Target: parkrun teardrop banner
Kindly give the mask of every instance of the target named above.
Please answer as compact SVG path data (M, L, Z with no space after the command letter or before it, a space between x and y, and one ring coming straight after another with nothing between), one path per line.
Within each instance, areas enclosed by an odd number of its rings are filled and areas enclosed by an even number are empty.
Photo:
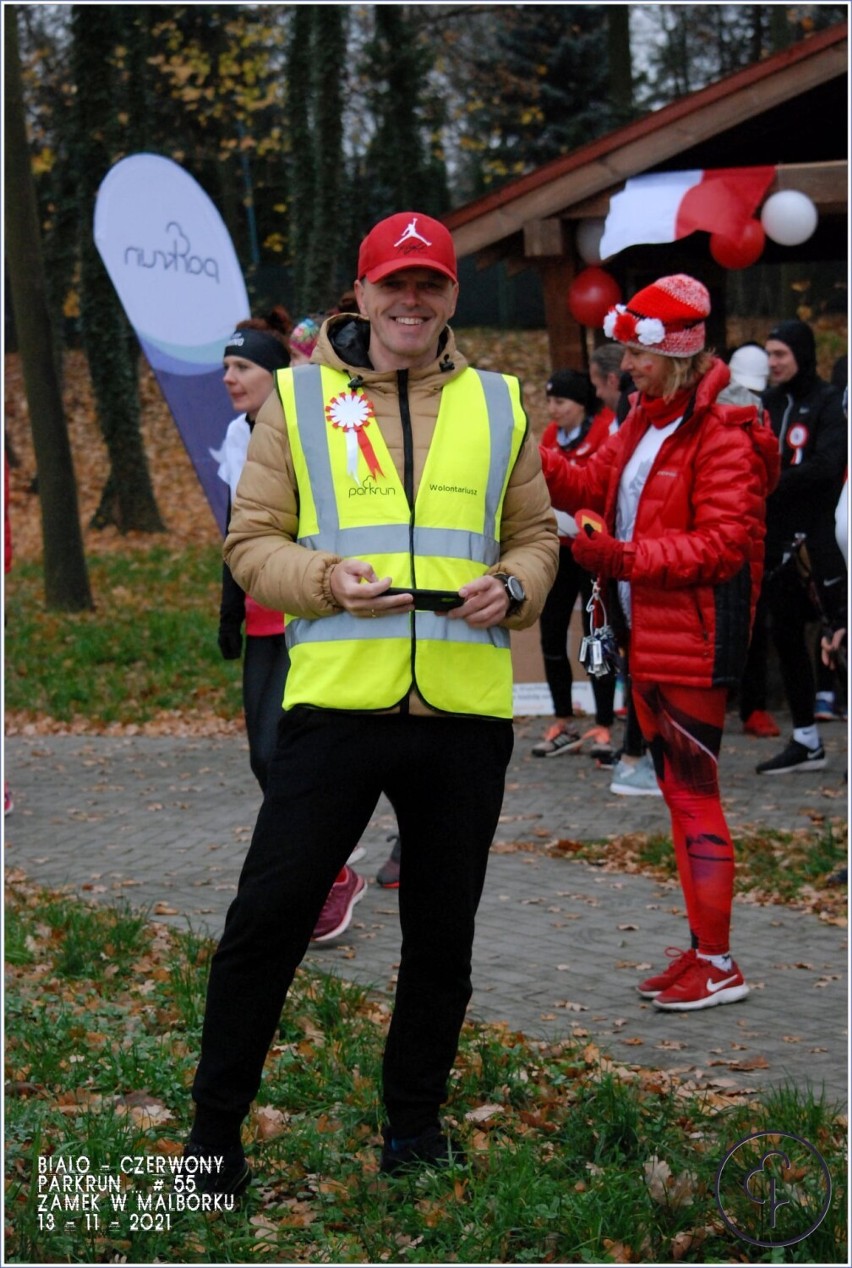
M248 295L230 235L212 200L186 171L169 158L143 153L124 158L111 169L98 190L93 239L165 398L221 531L226 532L228 486L217 476L220 449L234 411L222 380L224 347L237 322L250 315Z

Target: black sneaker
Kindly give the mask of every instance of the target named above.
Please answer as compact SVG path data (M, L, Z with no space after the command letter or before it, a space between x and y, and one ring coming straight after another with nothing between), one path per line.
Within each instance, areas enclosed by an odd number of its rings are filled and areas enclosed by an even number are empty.
M383 888L398 888L400 883L400 869L401 849L399 835L392 835L387 838L389 842L394 842L390 856L377 872L376 877L377 884Z
M791 738L786 748L773 758L759 764L755 768L758 774L778 775L796 771L821 770L826 766L825 750L821 744L813 750Z
M383 1131L384 1143L381 1156L380 1171L387 1174L395 1174L420 1166L430 1166L438 1169L453 1166L465 1166L467 1161L465 1153L457 1141L446 1135L436 1126L430 1127L415 1138L394 1148L390 1127L384 1126Z
M198 1143L189 1140L184 1147L181 1174L195 1180L195 1192L203 1194L237 1196L247 1188L252 1178L242 1147L238 1146L220 1152Z

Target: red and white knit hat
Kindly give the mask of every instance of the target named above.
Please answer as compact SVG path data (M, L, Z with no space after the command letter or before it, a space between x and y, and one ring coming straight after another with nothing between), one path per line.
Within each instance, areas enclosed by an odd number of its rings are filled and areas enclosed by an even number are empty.
M606 336L630 347L675 358L688 358L702 351L706 343L705 319L710 313L710 298L706 286L686 274L677 274L659 279L636 294L627 305L618 304L610 310L604 320L603 329Z

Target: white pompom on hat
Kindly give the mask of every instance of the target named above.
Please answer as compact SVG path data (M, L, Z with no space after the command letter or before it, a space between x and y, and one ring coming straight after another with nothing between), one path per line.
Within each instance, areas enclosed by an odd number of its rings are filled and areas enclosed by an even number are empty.
M711 310L709 293L702 283L684 273L661 278L638 292L626 305L619 304L610 310L603 322L604 333L609 337L638 350L651 352L675 358L688 358L702 351L706 345L705 320Z

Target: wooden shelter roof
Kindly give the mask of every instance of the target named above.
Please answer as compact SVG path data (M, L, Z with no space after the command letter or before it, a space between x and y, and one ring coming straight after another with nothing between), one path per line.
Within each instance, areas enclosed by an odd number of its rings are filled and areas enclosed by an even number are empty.
M541 277L553 364L583 365L589 352L581 328L568 312L565 295L581 264L570 225L580 219L607 216L610 199L630 177L654 171L769 165L778 167L774 189L794 188L808 194L821 213L817 232L799 251L803 258L841 259L848 255L848 25L841 23L617 129L443 216L460 257L474 255L480 268L505 260L511 273L535 265ZM699 255L702 275L713 295L717 339L724 336L726 272L710 259L701 235L694 234L671 245L665 256L668 268L688 270ZM651 266L662 247L633 247L605 262L624 285L636 280L635 269ZM764 258L772 261L782 249L768 242Z
M845 23L818 33L792 47L673 102L446 214L443 221L452 232L459 256L485 251L491 259L494 246L545 219L575 219L606 214L610 197L633 175L669 168L775 164L780 166L777 188L794 187L808 193L822 211L845 211L847 204L847 97L848 27ZM760 119L791 106L786 128L782 122L766 131L760 127ZM556 238L550 234L551 251L531 250L524 255L550 254Z

